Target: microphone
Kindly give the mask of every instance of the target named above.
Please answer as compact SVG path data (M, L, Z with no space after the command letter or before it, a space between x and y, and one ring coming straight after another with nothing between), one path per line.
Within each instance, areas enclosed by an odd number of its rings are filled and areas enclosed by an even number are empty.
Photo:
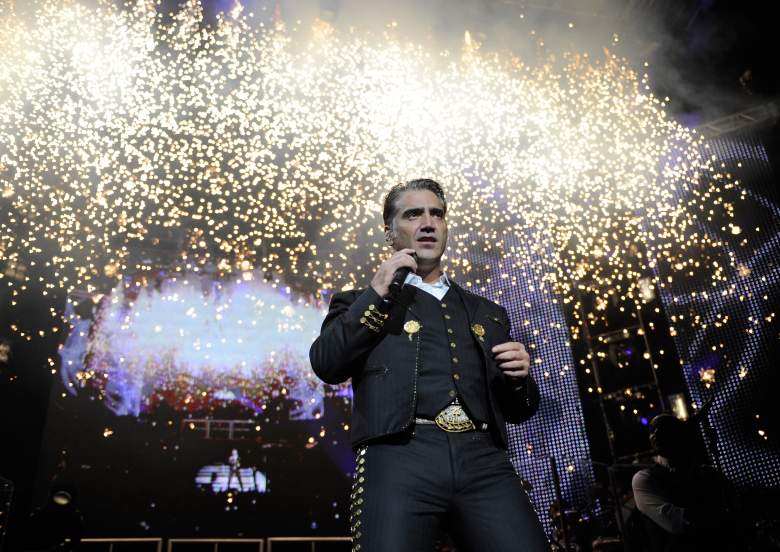
M394 299L399 295L404 285L406 278L412 269L406 265L396 270L389 286L389 296ZM416 254L411 255L416 261Z

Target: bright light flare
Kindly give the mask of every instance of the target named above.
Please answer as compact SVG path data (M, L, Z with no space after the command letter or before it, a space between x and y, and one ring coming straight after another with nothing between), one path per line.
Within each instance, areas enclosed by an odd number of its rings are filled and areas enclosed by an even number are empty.
M698 137L667 117L663 102L651 94L647 77L636 73L627 61L607 51L598 60L577 52L529 65L510 53L488 53L466 32L462 52L433 52L398 39L392 26L383 37L342 33L319 21L305 43L279 25L256 24L238 6L211 26L204 24L200 3L189 2L167 20L150 1L119 8L106 1L90 8L75 2L47 2L30 22L5 9L0 16L0 209L0 261L45 267L44 285L49 289L108 291L121 276L150 270L158 254L179 271L248 272L251 267L276 275L299 290L365 286L384 254L380 216L383 197L391 183L425 175L443 181L450 202L448 271L471 286L470 252L487 250L543 275L569 301L574 281L594 281L596 288L639 303L639 277L658 262L685 268L714 247L709 237L693 231L700 217L732 212L717 199L732 184L702 152ZM533 255L504 249L502 237L510 233L531 236ZM29 275L13 284L15 302Z

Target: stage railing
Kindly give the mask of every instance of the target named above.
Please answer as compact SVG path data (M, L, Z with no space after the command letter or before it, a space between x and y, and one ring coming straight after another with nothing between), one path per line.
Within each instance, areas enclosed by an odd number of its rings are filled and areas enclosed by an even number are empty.
M264 552L265 539L235 538L172 538L167 540L167 552L173 552L184 549L186 551L187 547L181 545L194 544L192 545L203 544L213 544L213 552L219 552L221 544L232 545L255 545L257 546L252 548L258 552ZM241 550L248 550L248 547L242 547ZM236 549L231 545L230 549ZM197 549L202 551L202 548Z
M240 547L242 551L252 550L258 552L266 552L265 543L268 543L267 552L272 552L274 543L277 544L276 551L281 552L293 551L300 552L304 551L303 545L311 545L306 547L308 552L333 552L337 550L351 551L351 537L272 537L267 539L235 538L175 538L167 539L166 552L186 552L189 548L196 549L202 552L204 547L198 545L211 545L212 552L220 552L220 545L224 545L223 550L236 550ZM115 552L115 545L123 551L131 550L135 552L148 551L154 548L156 552L163 552L163 538L85 538L81 540L82 550L94 550L93 545L104 545L99 549L109 552ZM346 543L345 547L321 546L317 545L328 543ZM300 546L284 546L288 544Z
M215 439L234 440L252 438L255 433L256 422L250 420L222 419L205 419L183 419L180 424L182 435L189 438Z
M272 537L267 539L268 545L268 552L272 552L274 543L280 544L285 543L310 543L311 545L310 552L317 552L316 543L335 543L339 542L348 543L351 545L352 539L349 537ZM277 547L277 552L286 552L286 548ZM346 550L351 550L351 546L348 545L342 549ZM296 551L301 550L300 548L295 548Z
M93 544L100 545L108 545L101 548L110 552L114 552L114 544L120 544L123 551L131 548L135 551L146 551L151 549L153 545L156 552L162 552L163 548L163 538L82 538L81 543L80 550L93 550L94 548L90 546L84 546Z

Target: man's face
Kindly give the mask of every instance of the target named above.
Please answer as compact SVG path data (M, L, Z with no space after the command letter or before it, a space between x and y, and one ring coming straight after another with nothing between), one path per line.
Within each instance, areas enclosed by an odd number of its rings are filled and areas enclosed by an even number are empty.
M393 247L397 250L411 248L415 250L418 262L433 261L438 262L444 252L448 235L443 204L435 194L428 190L409 190L401 194L396 202L397 210L394 218L395 236Z

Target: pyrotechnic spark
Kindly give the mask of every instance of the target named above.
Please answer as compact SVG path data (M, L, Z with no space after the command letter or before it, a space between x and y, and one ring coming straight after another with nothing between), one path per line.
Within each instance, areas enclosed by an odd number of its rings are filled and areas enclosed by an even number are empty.
M29 22L5 8L0 19L0 205L7 216L0 221L0 259L10 266L37 266L47 289L107 291L124 275L147 271L155 262L148 253L168 244L166 263L182 273L210 269L223 273L258 268L304 290L365 286L386 251L381 239L381 203L390 183L424 175L444 182L450 205L449 272L470 284L470 251L485 249L544 275L568 301L575 283L590 280L603 296L615 294L625 301L641 302L640 277L660 261L687 273L716 245L696 229L697 219L731 214L733 207L719 200L721 191L734 185L713 160L702 156L698 137L666 116L665 101L653 96L646 75L637 74L626 61L607 51L598 59L575 53L530 66L510 53L487 53L467 34L462 52L433 52L400 39L391 28L385 36L365 37L317 23L310 39L298 40L280 24L264 25L239 9L219 16L215 25L204 24L201 5L193 0L167 18L148 0L117 7L107 1L90 8L74 2L46 3ZM534 237L535 255L503 248L502 236L518 233ZM16 269L11 280L14 302L32 276ZM714 270L712 280L726 278Z

